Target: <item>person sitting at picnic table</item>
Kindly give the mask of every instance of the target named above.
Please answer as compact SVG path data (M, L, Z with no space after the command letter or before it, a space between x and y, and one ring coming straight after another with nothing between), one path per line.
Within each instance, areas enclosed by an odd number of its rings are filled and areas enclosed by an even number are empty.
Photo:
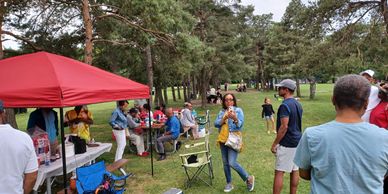
M144 119L149 118L149 111L151 114L151 119L153 118L153 114L149 105L150 104L143 104L145 105L141 106L140 110L140 114L139 115L141 119L142 120L146 120Z
M160 158L159 156L158 161L165 160L166 158L166 156L164 148L164 142L175 140L179 137L180 131L180 123L177 117L175 116L174 116L172 108L167 108L166 111L166 115L168 118L168 120L166 122L166 127L165 131L163 135L157 138L157 144L159 152Z
M90 140L90 125L93 124L93 117L91 111L89 111L86 105L80 105L78 106L77 106L72 110L67 111L65 115L64 122L65 126L69 126L70 132L73 134L77 134L80 138L85 140L88 143Z
M157 120L161 120L160 119L165 117L164 110L165 112L164 108L165 110L165 105L163 104L160 106L155 107L155 110L153 114L153 119L159 121Z
M199 138L198 131L198 126L193 115L192 114L192 104L188 102L187 102L184 104L184 108L181 112L181 122L185 133L186 132L190 130L192 131L193 138L194 140Z
M131 108L129 111L129 115L127 116L129 132L129 138L134 145L136 145L137 151L137 155L143 157L145 157L149 155L149 153L147 152L145 152L144 143L143 131L140 127L140 122L139 111L135 108Z
M125 129L127 128L128 124L127 118L125 114L125 109L126 109L128 105L128 101L124 100L117 102L117 107L112 113L112 115L109 122L113 129L112 131L115 137L117 143L117 147L115 157L115 161L122 159L126 144L126 136Z

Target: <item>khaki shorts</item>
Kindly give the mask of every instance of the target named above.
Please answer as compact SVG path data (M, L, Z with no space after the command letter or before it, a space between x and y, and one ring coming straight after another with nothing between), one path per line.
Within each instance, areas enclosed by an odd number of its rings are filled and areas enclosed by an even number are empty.
M296 147L294 148L285 147L280 145L277 148L276 156L275 169L275 170L289 173L293 171L297 171L299 168L293 162L296 150Z

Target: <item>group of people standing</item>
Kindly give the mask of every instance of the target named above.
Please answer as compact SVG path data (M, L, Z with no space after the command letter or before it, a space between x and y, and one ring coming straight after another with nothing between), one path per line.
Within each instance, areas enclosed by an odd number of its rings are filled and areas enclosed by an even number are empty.
M300 138L301 138L302 122L302 116L303 110L301 105L293 96L296 86L295 82L289 79L285 79L277 85L279 95L285 99L280 106L277 113L277 120L276 131L274 125L273 114L275 113L270 103L269 99L265 99L262 115L268 122L272 122L272 129L277 135L271 147L271 152L275 154L276 158L273 192L280 194L283 183L283 176L285 172L291 173L291 182L290 193L296 193L298 183L299 179L298 168L293 162L294 155ZM228 133L225 136L223 128L226 127L229 134L238 131L242 130L244 122L244 114L241 108L237 107L237 101L234 95L229 93L224 96L222 103L223 108L219 113L215 121L215 125L220 131L217 141L220 146L225 176L226 178L226 184L224 188L224 192L231 192L234 188L232 183L231 168L235 170L246 183L248 191L254 191L255 177L247 172L237 161L239 151L232 148L226 144L227 138L222 137L224 136L228 137ZM269 125L267 125L267 132L270 133Z
M373 71L368 70L358 75L346 75L339 78L334 87L332 101L336 111L336 115L333 121L317 126L307 128L302 134L302 121L303 109L300 103L292 96L297 86L293 80L286 79L276 85L278 89L278 94L284 99L277 112L276 125L276 137L271 146L270 150L275 156L275 172L273 184L273 194L280 194L283 186L283 177L285 173L290 173L290 194L297 193L299 177L311 181L311 193L383 193L383 188L387 186L385 178L388 174L388 136L387 125L388 121L387 110L388 84L383 84L378 87L376 92L373 85L369 82L373 76ZM225 94L223 101L223 108L219 113L215 122L215 127L219 128L219 141L224 125L228 127L228 132L241 131L244 121L244 115L242 109L237 106L236 100L233 94ZM242 166L236 161L239 152L229 147L223 142L219 142L226 180L224 191L229 192L233 190L230 168L234 169L247 184L248 191L252 191L254 187L254 176L248 174ZM275 112L266 98L263 108L262 116L268 120L272 120ZM370 96L377 94L380 102L369 104ZM368 115L370 111L370 118L365 122L362 118ZM266 128L269 133L270 128Z
M371 85L374 72L368 69L359 75L346 75L338 79L333 90L332 102L335 107L336 113L335 120L318 126L307 128L302 136L301 122L303 110L298 101L292 95L295 90L296 86L292 80L284 80L277 85L279 95L285 99L279 107L277 115L277 135L271 147L271 151L276 155L275 170L273 189L273 194L281 194L283 182L283 173L290 172L290 193L296 193L300 177L307 180L311 180L311 193L383 193L383 181L388 171L388 135L387 126L377 124L374 120L384 123L388 122L387 117L383 117L387 111L386 99L388 86L384 85L378 89ZM384 103L369 100L378 96ZM382 107L376 111L377 104ZM365 119L370 114L370 119ZM381 119L373 119L378 116Z

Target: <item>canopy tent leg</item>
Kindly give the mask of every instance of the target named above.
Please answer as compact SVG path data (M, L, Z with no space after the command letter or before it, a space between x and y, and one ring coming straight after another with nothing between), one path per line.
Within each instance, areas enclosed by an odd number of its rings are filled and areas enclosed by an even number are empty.
M63 186L65 194L67 194L67 177L66 160L65 146L64 127L64 121L63 117L64 117L63 113L63 109L61 106L60 111L60 122L61 140L62 157L63 173Z
M150 148L151 156L150 154L151 162L151 171L152 177L154 176L153 159L153 140L151 121L152 117L151 119L151 100L149 99L147 99L147 102L150 108L149 109L149 114L148 112L149 120L149 124L148 122L149 127L148 132L149 130L149 137L151 141L150 140L151 145L150 143ZM152 94L151 97L152 99Z

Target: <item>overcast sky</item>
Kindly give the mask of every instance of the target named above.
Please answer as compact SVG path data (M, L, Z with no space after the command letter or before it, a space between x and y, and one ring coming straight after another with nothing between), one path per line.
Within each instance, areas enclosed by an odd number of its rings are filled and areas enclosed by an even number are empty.
M242 4L245 5L254 5L255 9L254 15L268 14L271 13L273 14L273 20L278 22L279 21L280 21L288 5L291 1L292 0L241 0ZM307 4L308 0L302 0L303 3Z
M241 0L242 4L245 5L254 5L255 9L254 15L268 14L271 13L273 14L273 20L276 21L280 21L286 9L286 8L291 0Z

